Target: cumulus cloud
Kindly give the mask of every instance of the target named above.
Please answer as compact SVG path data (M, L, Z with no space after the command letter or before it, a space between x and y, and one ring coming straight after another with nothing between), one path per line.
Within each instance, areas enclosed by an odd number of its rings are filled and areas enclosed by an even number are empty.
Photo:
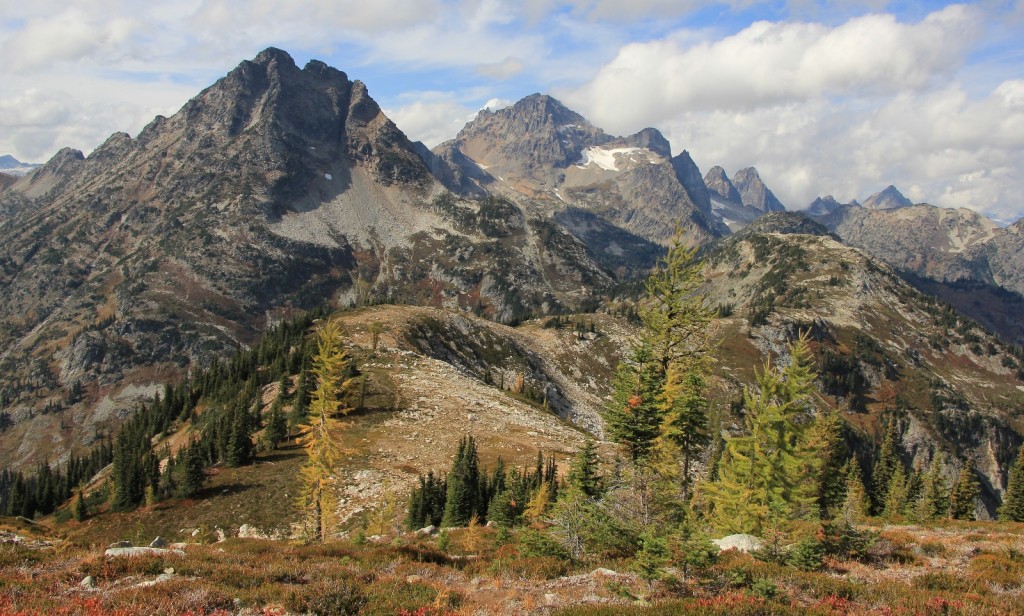
M899 23L892 15L866 15L834 27L810 23L756 22L733 36L689 45L689 32L659 40L628 45L586 85L567 96L570 102L589 111L592 120L624 133L671 117L678 110L747 109L822 96L889 93L924 87L937 78L950 75L961 64L966 50L978 36L980 20L975 9L954 5L932 14L917 24Z

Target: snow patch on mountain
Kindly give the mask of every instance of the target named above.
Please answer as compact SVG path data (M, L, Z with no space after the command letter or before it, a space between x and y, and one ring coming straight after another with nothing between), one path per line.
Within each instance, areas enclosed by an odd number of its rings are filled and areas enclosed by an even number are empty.
M645 148L634 147L616 148L588 147L582 153L582 158L577 166L584 167L593 164L607 171L619 171L619 157L626 157L630 160L635 162L638 157L656 165L664 161L653 152Z

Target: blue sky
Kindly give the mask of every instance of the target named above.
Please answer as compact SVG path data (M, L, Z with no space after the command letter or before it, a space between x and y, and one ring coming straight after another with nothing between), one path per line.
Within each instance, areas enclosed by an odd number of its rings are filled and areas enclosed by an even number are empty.
M411 137L433 145L450 138L482 107L504 105L536 91L552 94L609 132L622 135L652 125L668 136L675 152L688 149L702 171L719 164L730 173L752 165L791 210L802 208L819 195L832 194L841 201L861 199L893 183L912 199L950 207L967 207L1004 220L1016 220L1024 213L1024 0L963 3L869 0L781 1L735 0L526 0L514 3L489 0L189 0L173 2L125 0L38 0L29 4L4 0L0 28L0 149L25 161L43 161L65 145L88 152L116 130L136 134L155 114L169 115L214 80L269 45L288 50L300 65L317 57L365 83L388 114Z

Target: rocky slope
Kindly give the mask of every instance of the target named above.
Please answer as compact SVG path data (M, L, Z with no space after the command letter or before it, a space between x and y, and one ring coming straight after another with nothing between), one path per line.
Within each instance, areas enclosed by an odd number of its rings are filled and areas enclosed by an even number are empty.
M987 514L991 515L1005 484L1005 471L1022 439L1024 399L1020 358L985 330L912 288L888 266L793 217L787 219L775 214L725 241L709 253L709 292L713 302L728 309L729 318L722 319L718 371L741 384L753 380L752 368L770 354L784 354L785 343L801 330L810 331L818 359L820 400L841 410L848 422L862 431L861 448L876 438L883 418L895 416L901 425L905 461L910 468L923 467L937 454L947 461L950 478L966 456L974 460L984 485Z
M920 204L892 209L871 209L854 205L840 207L815 217L849 244L863 249L898 269L930 282L928 288L971 316L987 324L1017 343L1023 342L1020 319L1011 316L1024 293L1024 242L1021 222L1004 229L983 216L967 209L950 209ZM987 300L966 296L955 289L958 284L983 288ZM1013 295L1007 296L1001 290L1011 291Z

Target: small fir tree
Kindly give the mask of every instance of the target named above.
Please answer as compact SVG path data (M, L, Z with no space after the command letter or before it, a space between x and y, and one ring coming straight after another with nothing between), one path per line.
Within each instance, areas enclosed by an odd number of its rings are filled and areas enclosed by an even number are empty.
M949 512L949 517L953 519L966 520L976 520L977 500L980 495L980 485L976 476L972 460L968 459L964 464L950 495Z
M891 521L901 519L904 514L908 501L908 481L902 469L898 469L891 476L888 489L883 504L883 509L882 514L884 518Z
M466 436L460 442L458 450L447 479L445 506L441 523L443 527L464 526L478 513L479 506L480 486L479 460L475 441L472 436Z
M922 522L932 521L945 516L949 508L949 490L942 475L942 463L937 454L932 460L927 471L923 474L921 490L914 504L915 521Z
M72 506L72 515L76 521L81 522L87 518L88 514L87 505L82 490L78 489L76 494L76 498Z
M567 478L568 485L577 489L587 497L592 498L600 496L602 480L598 470L598 459L596 446L592 440L587 439L579 450L571 463Z
M1024 522L1024 445L1019 451L1015 461L1009 472L1007 487L999 513L999 519L1018 522Z
M845 522L848 527L861 522L868 516L870 509L870 501L863 483L860 467L855 457L850 459L845 468L845 494L840 516Z
M650 454L661 431L662 416L658 400L663 383L663 376L648 343L640 343L632 350L627 359L619 364L613 384L613 399L603 414L609 437L626 448L632 462L637 463L645 461Z
M897 448L900 444L901 438L898 429L898 423L894 417L890 417L886 432L882 442L878 458L874 466L871 477L871 497L874 514L879 515L884 512L887 493L893 476L898 469L902 474L903 468Z

